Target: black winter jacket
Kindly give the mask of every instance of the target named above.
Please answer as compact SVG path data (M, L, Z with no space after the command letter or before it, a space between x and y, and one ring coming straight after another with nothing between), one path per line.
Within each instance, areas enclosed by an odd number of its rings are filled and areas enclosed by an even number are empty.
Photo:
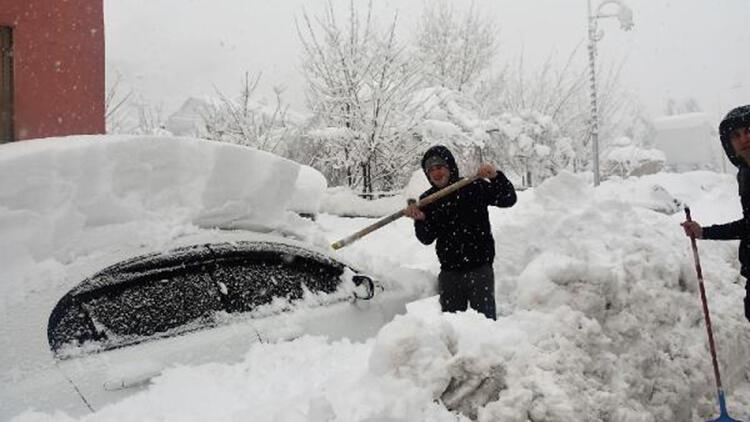
M742 206L743 218L729 223L710 226L703 228L702 236L704 239L723 240L740 239L739 258L741 266L741 276L750 279L750 168L744 160L736 155L729 139L731 132L737 128L750 126L750 106L743 106L734 109L723 119L719 127L720 137L723 147L728 158L738 169L737 179L738 181L740 201Z
M514 187L502 172L498 171L495 177L488 181L480 179L440 200L421 208L425 215L425 220L414 220L416 237L424 244L430 244L437 239L436 251L442 270L452 270L471 269L493 261L495 254L495 247L490 225L487 206L509 207L516 203L516 195ZM440 155L447 163L451 173L450 184L460 179L455 159L448 149L442 146L434 146L425 153L422 162L423 170L425 160L432 155ZM421 199L439 190L435 185L421 195Z

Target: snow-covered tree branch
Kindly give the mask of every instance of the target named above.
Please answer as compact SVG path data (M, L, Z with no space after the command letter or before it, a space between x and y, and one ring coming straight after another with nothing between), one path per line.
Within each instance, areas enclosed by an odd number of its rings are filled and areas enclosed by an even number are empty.
M416 46L418 59L422 64L428 85L445 87L458 91L465 91L478 81L479 76L488 69L495 55L496 44L496 29L493 21L472 2L470 8L463 14L458 13L446 0L439 0L426 3L417 33Z
M273 88L275 97L272 106L264 100L254 100L255 94L261 79L261 72L254 75L245 72L240 93L237 99L230 98L217 90L218 100L206 106L203 115L203 124L199 135L213 140L249 146L262 150L285 155L284 144L295 138L297 127L288 120L288 107L281 98L285 88L277 86Z

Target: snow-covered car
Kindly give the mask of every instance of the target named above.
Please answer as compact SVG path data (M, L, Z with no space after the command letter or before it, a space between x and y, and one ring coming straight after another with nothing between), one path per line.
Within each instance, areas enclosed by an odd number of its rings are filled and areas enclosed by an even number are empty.
M367 267L380 281L359 273L326 248L330 241L317 223L298 214L316 212L325 180L308 168L302 177L300 165L272 154L235 145L184 138L133 136L73 136L0 145L0 366L0 420L7 420L29 408L50 412L60 410L72 415L81 415L140 390L167 367L238 361L258 343L283 341L307 334L361 340L372 336L397 313L405 311L405 303L418 297L417 289L403 288L400 277L382 273L371 265Z
M61 410L73 415L85 413L139 391L167 367L215 362L238 362L254 342L274 342L291 339L307 334L325 335L331 338L364 339L375 335L377 330L399 313L405 312L405 303L412 299L408 294L384 290L381 283L324 253L287 239L273 239L269 236L263 240L244 240L214 243L201 243L135 257L107 267L77 284L50 309L47 330L49 349L41 354L35 371L26 372L23 379L4 381L0 416L4 419L28 408L50 411Z

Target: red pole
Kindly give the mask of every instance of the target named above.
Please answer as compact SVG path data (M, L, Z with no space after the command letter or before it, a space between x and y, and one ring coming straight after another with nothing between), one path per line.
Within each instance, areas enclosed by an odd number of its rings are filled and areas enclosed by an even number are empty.
M720 375L712 328L703 280L702 271L699 258L695 236L691 235L690 238L699 286L705 322L707 330L710 350L717 388L721 394L723 391ZM689 223L692 221L689 207L685 208L686 219Z

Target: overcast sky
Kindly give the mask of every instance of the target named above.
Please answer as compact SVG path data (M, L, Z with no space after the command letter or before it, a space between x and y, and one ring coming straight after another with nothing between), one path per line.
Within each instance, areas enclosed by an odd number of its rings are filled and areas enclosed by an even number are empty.
M265 86L286 85L285 99L301 109L304 102L304 82L299 70L300 48L293 19L301 15L303 4L312 15L322 10L324 0L105 0L108 79L118 71L125 83L150 102L161 104L168 115L189 96L212 95L215 87L229 95L238 92L243 71L262 72ZM603 63L625 60L622 77L623 84L639 97L652 115L659 116L668 98L683 99L694 96L706 111L719 116L735 105L750 102L750 37L748 0L624 0L634 11L635 28L628 32L622 31L615 19L600 20L599 24L605 35L598 45ZM476 0L476 4L496 19L499 33L498 67L517 58L522 53L530 68L554 52L563 59L577 46L580 66L586 67L586 0ZM380 21L386 21L398 9L402 39L411 35L424 0L374 0ZM452 0L457 9L469 7L470 0ZM333 0L344 8L348 1ZM364 8L367 1L354 0ZM259 93L269 97L270 88ZM594 8L601 2L592 0Z

